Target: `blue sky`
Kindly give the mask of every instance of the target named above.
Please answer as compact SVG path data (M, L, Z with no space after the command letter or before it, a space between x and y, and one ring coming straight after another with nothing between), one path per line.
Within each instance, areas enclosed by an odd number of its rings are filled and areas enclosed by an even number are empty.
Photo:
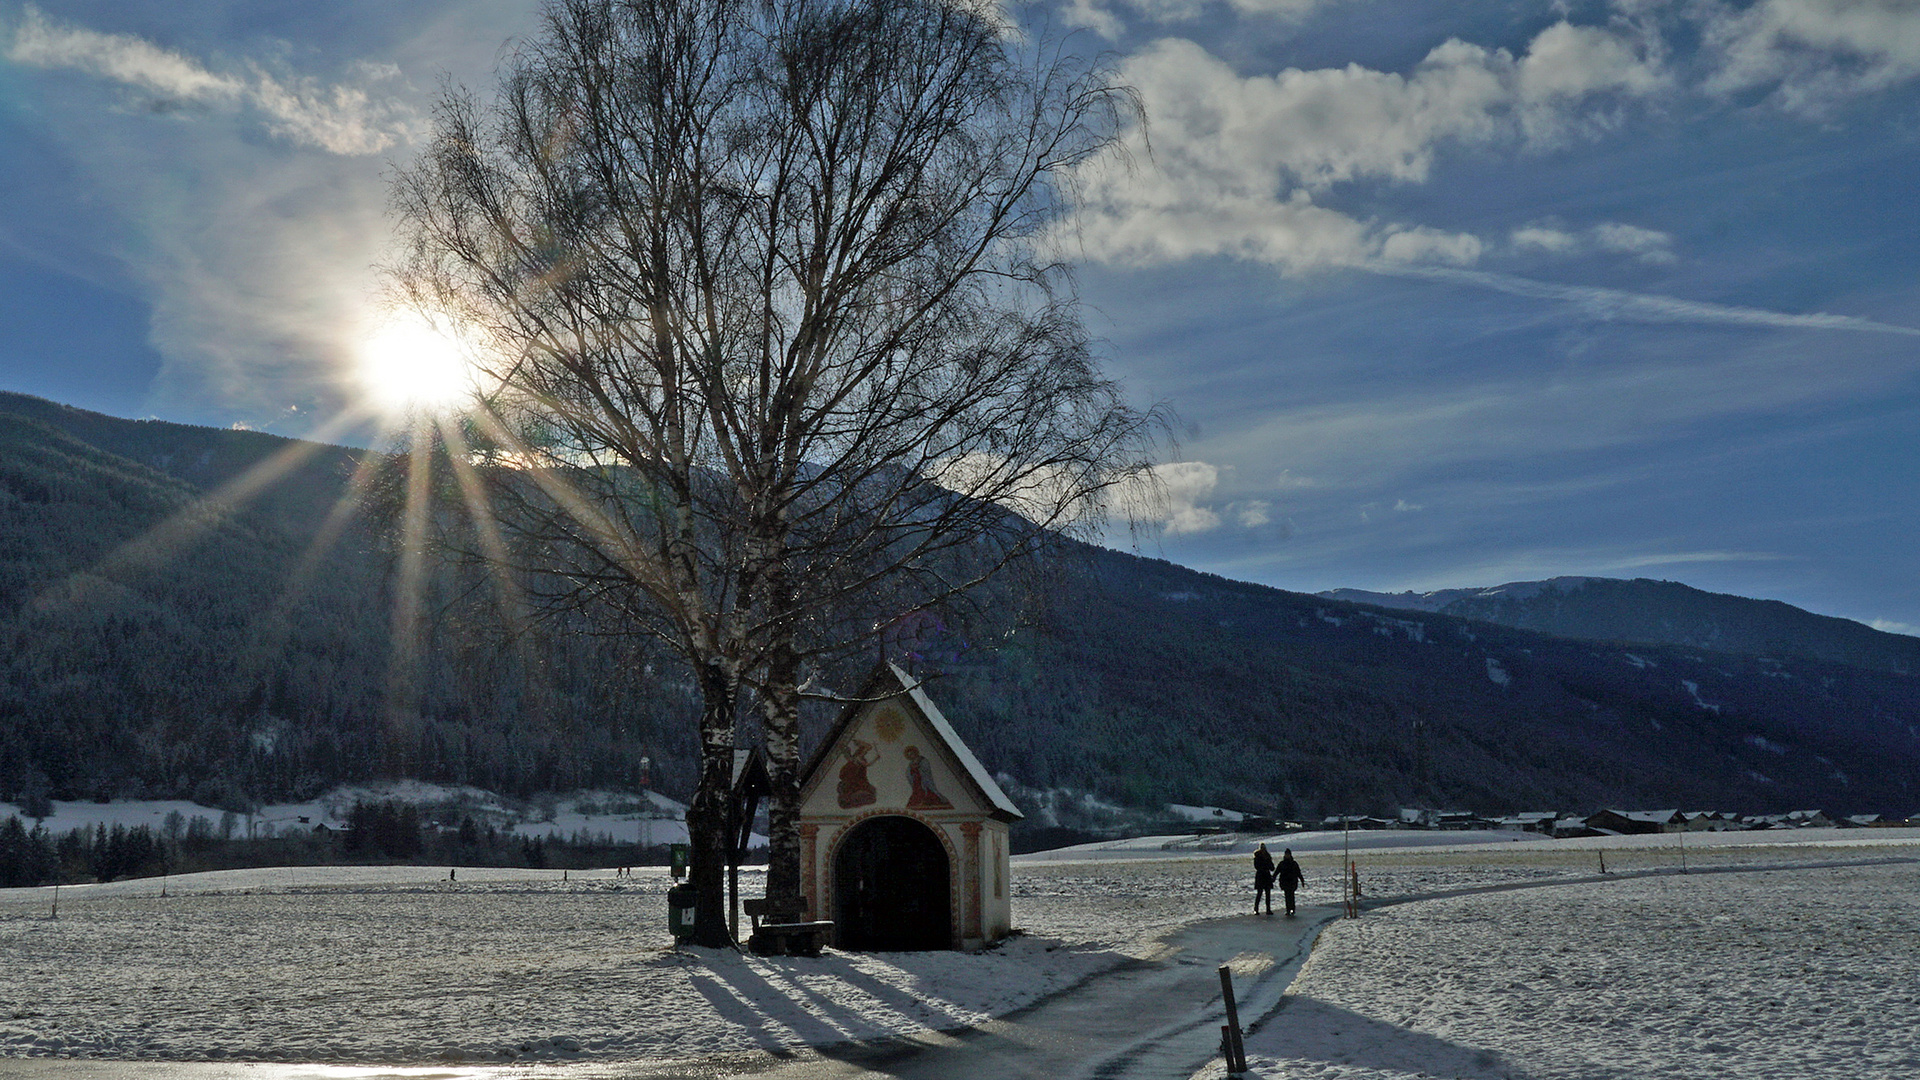
M1147 554L1282 588L1436 589L1569 574L1654 577L1772 599L1913 633L1920 625L1920 504L1913 478L1920 400L1920 8L1910 0L1419 2L1412 0L1074 0L1013 10L1111 55L1149 108L1148 138L1079 175L1077 216L1060 241L1077 263L1090 321L1135 397L1177 410L1182 440L1162 473L1173 503ZM0 2L0 386L113 413L308 434L356 395L352 358L379 316L375 267L387 238L384 175L418 148L442 77L483 90L505 43L534 24L527 0L303 3Z

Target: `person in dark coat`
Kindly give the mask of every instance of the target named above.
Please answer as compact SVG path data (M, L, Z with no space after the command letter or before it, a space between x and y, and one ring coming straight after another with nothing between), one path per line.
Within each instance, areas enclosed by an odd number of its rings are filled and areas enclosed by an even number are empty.
M1264 895L1267 915L1272 914L1272 891L1275 873L1275 863L1265 844L1260 843L1254 855L1255 883L1254 913L1259 913L1261 909L1261 900Z
M1304 880L1300 865L1295 861L1290 848L1286 849L1277 867L1278 880L1283 894L1285 914L1290 917L1295 915L1295 893Z

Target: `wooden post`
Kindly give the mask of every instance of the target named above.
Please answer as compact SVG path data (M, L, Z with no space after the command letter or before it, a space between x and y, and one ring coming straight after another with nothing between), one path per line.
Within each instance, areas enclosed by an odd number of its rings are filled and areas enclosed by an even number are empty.
M1243 1038L1237 1016L1237 1009L1229 966L1222 965L1218 968L1226 1014L1227 1067L1229 1072L1237 1074L1246 1072L1248 1068L1245 1057Z
M739 859L734 853L734 849L730 847L729 870L729 890L730 936L737 945L741 940L739 933L740 901L739 892Z

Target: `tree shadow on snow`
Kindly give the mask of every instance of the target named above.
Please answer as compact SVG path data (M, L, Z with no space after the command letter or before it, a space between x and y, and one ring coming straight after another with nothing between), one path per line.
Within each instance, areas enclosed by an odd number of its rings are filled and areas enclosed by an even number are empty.
M774 1051L800 1043L815 1045L843 1041L850 1038L848 1031L801 1007L787 990L775 987L743 960L736 957L731 964L719 959L689 973L692 987L709 1001L718 1016L741 1027L762 1047Z
M1294 1065L1312 1062L1353 1066L1391 1073L1455 1080L1534 1080L1530 1075L1514 1067L1496 1052L1454 1042L1387 1023L1307 997L1289 997L1283 1007L1246 1036L1246 1051L1253 1067L1250 1077L1291 1075Z

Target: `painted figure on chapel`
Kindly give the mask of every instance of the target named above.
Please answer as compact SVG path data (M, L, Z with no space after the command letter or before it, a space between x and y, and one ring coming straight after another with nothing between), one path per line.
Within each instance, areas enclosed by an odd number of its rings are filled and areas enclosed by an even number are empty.
M874 746L864 740L853 738L843 751L845 758L839 772L837 792L839 807L848 809L871 805L877 800L876 790L868 778L868 768L879 756Z
M938 790L933 781L931 766L916 746L908 745L903 751L908 763L908 775L910 790L907 807L919 809L952 809L952 804Z

